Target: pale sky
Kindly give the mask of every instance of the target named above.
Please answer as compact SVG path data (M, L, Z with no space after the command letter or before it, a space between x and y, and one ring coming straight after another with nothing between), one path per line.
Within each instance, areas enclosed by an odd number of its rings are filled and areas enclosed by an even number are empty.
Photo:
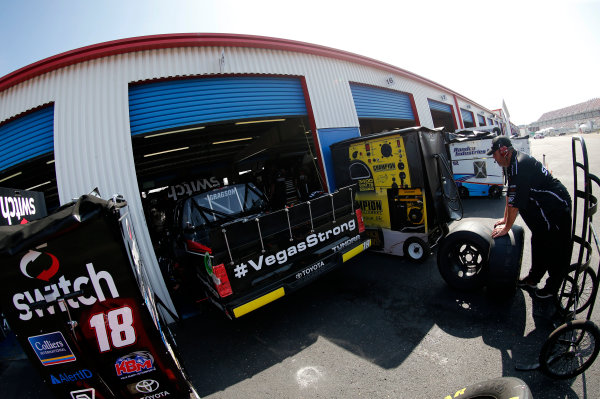
M327 46L373 58L407 70L437 82L490 109L499 109L505 99L513 124L526 124L537 120L543 113L600 97L600 0L533 0L472 1L456 0L373 0L365 1L311 0L293 1L277 0L26 0L0 0L0 77L24 66L60 53L96 43L136 36L172 33L235 33L283 38Z

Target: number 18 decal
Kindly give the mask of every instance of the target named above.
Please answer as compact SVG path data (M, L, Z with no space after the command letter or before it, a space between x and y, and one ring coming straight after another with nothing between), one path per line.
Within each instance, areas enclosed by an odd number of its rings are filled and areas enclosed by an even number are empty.
M110 351L113 348L119 348L134 344L137 339L135 329L133 326L133 314L130 307L125 306L123 307L111 310L106 313L98 313L93 315L89 320L90 327L95 330L97 340L100 352Z

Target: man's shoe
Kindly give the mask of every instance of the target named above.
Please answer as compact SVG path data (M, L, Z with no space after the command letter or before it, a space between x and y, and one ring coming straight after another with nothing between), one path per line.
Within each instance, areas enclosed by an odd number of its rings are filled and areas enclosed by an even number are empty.
M535 294L538 298L543 299L549 298L554 296L555 292L547 287L543 287L545 288L537 289L535 292Z
M517 284L519 287L535 289L537 287L537 283L539 283L530 277L528 276L523 279L519 280Z

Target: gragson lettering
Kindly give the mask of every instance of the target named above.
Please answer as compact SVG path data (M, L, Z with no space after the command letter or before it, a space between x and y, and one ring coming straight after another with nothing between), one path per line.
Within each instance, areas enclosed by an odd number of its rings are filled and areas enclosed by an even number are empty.
M12 225L12 218L16 218L17 222L23 216L33 215L36 213L36 209L34 201L34 198L18 197L8 197L0 196L0 210L3 218L7 220L8 225Z
M263 263L267 266L270 266L276 264L283 264L287 262L289 257L292 257L308 248L312 247L336 237L337 236L346 231L352 231L356 229L356 223L354 219L351 220L324 232L316 233L307 236L305 240L291 246L284 250L278 252L274 255L270 255L265 257L262 254L256 261L251 259L247 262L251 267L257 271L261 270ZM235 277L240 278L244 277L248 271L248 265L245 263L239 263L234 269Z
M91 285L96 296L86 296L82 295L75 298L68 299L64 302L59 302L60 311L64 312L68 310L64 304L67 303L71 308L76 309L81 305L90 306L98 301L103 302L106 298L105 293L102 287L101 280L107 288L111 297L114 298L120 297L113 279L110 273L106 271L96 271L92 262L85 265L88 272L88 276L82 276L78 277L73 281L66 279L64 275L60 276L58 283L45 286L41 290L36 288L32 291L27 291L13 295L13 303L16 309L20 310L19 319L26 321L32 318L34 313L41 318L45 316L44 309L36 309L33 313L29 306L34 303L45 300L45 296L56 297L81 290L87 291L86 289ZM50 305L45 309L52 316L55 312L55 305Z

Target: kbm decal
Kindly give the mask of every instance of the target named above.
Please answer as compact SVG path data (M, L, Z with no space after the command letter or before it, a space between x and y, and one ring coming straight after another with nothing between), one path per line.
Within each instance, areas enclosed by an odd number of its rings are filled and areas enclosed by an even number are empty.
M36 212L36 210L34 198L18 197L10 197L0 196L0 210L3 218L7 220L8 225L12 225L12 219L15 218L17 222L23 216L34 215Z
M25 291L21 293L17 293L13 295L13 303L16 309L20 311L19 318L25 321L32 319L34 313L30 310L30 305L36 302L45 301L46 297L55 298L75 292L81 291L85 292L89 295L89 284L93 288L95 295L86 296L82 292L82 295L62 301L58 303L60 311L64 312L68 310L64 303L76 310L81 305L86 306L90 306L98 301L102 302L107 298L101 284L103 280L112 298L119 298L119 293L112 277L110 273L106 271L97 271L92 263L87 263L86 267L88 275L78 277L73 280L67 280L64 275L61 275L57 283L47 285L41 289L33 289L33 291ZM30 261L35 256L30 251L23 258L21 262L21 269L24 275L32 279ZM51 269L45 269L41 274L45 277L51 274L50 278L57 273ZM50 305L44 308L51 315L55 314L55 305ZM35 314L41 318L45 316L44 309L35 309Z
M62 333L58 331L31 337L27 337L29 342L39 359L44 366L50 366L75 361L76 358L66 341Z
M186 182L169 187L168 197L176 200L184 195L191 195L197 192L206 191L220 186L220 181L214 176L209 179L199 179L195 181Z
M305 241L303 241L289 247L285 250L279 251L274 255L270 255L265 257L262 255L255 261L250 259L248 263L254 270L261 270L263 263L267 266L270 266L276 263L283 264L287 262L289 257L292 257L299 253L304 251L308 248L316 246L318 244L326 241L337 236L346 231L352 231L356 229L356 225L355 220L351 220L324 232L316 233L307 236ZM245 277L248 272L248 267L246 263L239 263L234 269L235 277L240 278Z
M87 369L83 369L72 373L61 373L56 376L50 373L51 383L54 384L58 384L72 382L81 381L85 379L90 379L93 375L91 371Z
M137 351L121 357L116 360L115 365L116 375L121 379L125 379L155 370L154 363L154 357L148 351Z

